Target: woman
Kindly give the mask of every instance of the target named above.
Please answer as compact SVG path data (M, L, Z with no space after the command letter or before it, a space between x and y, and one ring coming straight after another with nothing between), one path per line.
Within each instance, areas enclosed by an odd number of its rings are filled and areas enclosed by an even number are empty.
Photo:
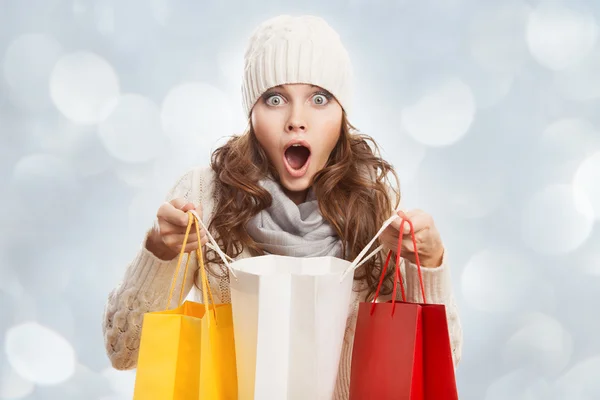
M188 221L187 211L196 210L226 254L235 260L270 253L297 257L332 256L353 260L389 217L396 212L409 218L414 223L428 302L446 304L454 362L458 363L461 354L462 332L453 296L441 238L431 216L422 211L394 211L399 205L399 190L389 185L388 175L397 176L392 166L379 157L376 144L370 137L357 133L347 119L352 99L352 75L349 57L337 34L321 18L280 16L263 23L253 34L245 54L245 65L242 91L244 106L249 119L249 128L242 136L234 137L212 154L211 165L190 170L175 184L157 213L157 221L146 237L140 250L127 269L122 284L111 292L106 308L104 326L106 348L113 366L118 369L135 368L143 314L161 309L167 296ZM386 228L380 239L385 251L372 258L356 271L353 296L349 314L335 397L342 400L348 397L351 354L358 302L370 299L373 295L387 250L397 251L399 221ZM228 273L213 250L204 248L216 302L230 303ZM412 244L408 236L402 241L404 261L402 267L409 302L421 302ZM186 249L188 253L208 241L201 231L201 237L191 236ZM184 288L184 295L197 286L197 272L188 276ZM386 292L389 300L393 268L389 269Z

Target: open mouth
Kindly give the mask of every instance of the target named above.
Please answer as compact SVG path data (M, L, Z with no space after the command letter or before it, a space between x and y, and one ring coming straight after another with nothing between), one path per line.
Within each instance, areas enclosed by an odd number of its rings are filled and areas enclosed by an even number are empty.
M295 144L285 149L284 156L286 167L291 175L297 177L304 175L308 167L311 153L309 149L305 146L300 144Z

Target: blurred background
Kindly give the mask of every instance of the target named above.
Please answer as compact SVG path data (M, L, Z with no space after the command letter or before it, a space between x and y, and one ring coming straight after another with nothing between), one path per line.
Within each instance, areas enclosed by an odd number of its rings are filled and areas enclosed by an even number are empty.
M208 163L211 150L229 135L241 133L245 127L240 91L244 47L251 32L263 20L282 13L321 15L339 32L353 60L356 78L356 106L349 120L362 131L373 136L399 172L405 207L423 209L433 215L446 244L464 332L463 356L457 374L461 400L600 399L600 83L599 2L594 0L550 1L524 0L304 0L302 7L290 1L78 0L0 0L0 399L131 399L135 372L113 370L105 354L101 328L103 308L109 291L118 284L171 184L190 167Z

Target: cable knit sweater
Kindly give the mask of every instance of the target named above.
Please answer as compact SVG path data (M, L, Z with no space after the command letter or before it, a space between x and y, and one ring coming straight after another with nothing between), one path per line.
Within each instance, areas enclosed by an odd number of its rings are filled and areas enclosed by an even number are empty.
M164 308L175 269L177 260L165 261L159 259L146 249L144 242L137 254L127 267L121 282L109 295L103 318L103 330L106 350L113 367L117 369L132 369L136 367L143 315L148 312L158 311ZM461 354L462 332L459 316L452 292L449 269L444 256L441 266L436 268L421 268L428 302L446 305L451 345L455 366L459 362ZM171 189L166 199L183 198L197 206L202 205L203 213L203 222L208 226L215 204L214 173L210 167L198 167L187 172ZM364 287L359 281L355 281L353 294L351 300L334 399L343 400L348 399L352 346L359 302L364 298ZM416 265L403 260L401 270L405 278L407 300L411 302L422 302ZM210 282L216 302L230 303L229 281L228 277L219 279L211 276ZM192 282L194 274L188 271L184 286L184 296L201 303L202 296ZM250 256L247 252L243 252L238 259ZM176 307L177 295L170 307ZM390 298L381 298L384 302ZM190 265L195 265L193 259ZM177 280L181 282L181 275Z

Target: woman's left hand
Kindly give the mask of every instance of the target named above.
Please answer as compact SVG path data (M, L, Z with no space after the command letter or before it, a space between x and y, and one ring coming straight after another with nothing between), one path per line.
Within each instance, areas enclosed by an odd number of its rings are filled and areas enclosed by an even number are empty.
M418 252L419 260L422 267L437 267L441 265L444 252L444 248L442 242L440 234L435 225L432 217L428 214L421 210L412 210L406 212L398 211L398 215L411 221L413 225L414 229ZM397 252L400 223L400 218L390 224L381 235L381 243L394 252L394 256ZM405 223L402 241L401 257L415 263L416 259L408 222Z

